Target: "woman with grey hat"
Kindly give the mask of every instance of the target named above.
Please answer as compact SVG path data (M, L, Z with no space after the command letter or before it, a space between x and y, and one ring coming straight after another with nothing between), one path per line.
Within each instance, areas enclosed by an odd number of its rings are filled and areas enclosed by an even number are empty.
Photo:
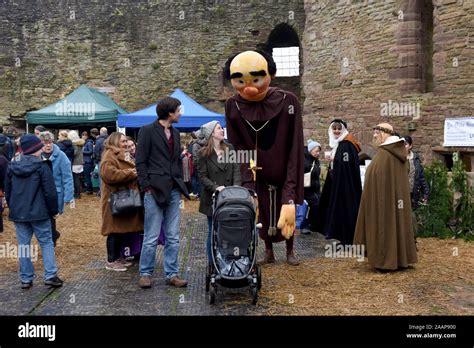
M315 229L316 223L316 214L317 208L321 194L320 189L320 164L319 159L321 148L321 144L311 139L309 139L307 148L305 149L304 156L304 169L305 175L309 175L310 179L308 183L305 181L304 194L304 198L308 203L309 211L307 215L307 219L302 227L301 233L306 234L310 234L312 229Z
M200 134L206 143L199 152L198 171L198 175L202 185L199 211L207 216L208 224L207 253L209 262L212 260L211 251L212 206L212 196L215 191L220 191L226 186L241 185L240 168L240 163L231 163L225 159L230 156L224 156L226 151L234 151L233 145L224 143L224 130L221 126L218 121L212 121L201 126Z

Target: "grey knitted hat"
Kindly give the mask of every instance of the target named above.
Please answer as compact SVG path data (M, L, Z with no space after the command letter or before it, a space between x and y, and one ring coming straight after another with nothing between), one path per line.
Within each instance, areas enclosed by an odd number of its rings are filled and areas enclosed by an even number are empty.
M207 141L208 141L212 134L216 126L219 122L217 121L211 121L201 126L200 131L200 136L206 140Z

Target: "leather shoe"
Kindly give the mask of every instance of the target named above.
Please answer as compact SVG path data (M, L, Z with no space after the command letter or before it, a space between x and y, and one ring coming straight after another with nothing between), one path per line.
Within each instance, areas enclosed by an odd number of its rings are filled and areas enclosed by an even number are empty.
M181 279L177 277L179 276L174 276L166 280L166 285L169 285L177 287L186 287L187 285L187 281Z
M151 277L149 276L141 276L139 280L139 286L142 288L151 288L152 284L151 281Z

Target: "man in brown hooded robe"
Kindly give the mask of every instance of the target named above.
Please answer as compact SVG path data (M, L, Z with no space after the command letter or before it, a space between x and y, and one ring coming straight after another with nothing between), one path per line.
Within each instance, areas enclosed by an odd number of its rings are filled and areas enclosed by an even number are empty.
M299 263L293 252L293 237L296 215L295 204L303 204L304 144L301 111L299 101L293 93L269 86L271 79L276 73L276 66L271 56L261 52L247 51L230 58L226 64L226 75L238 93L227 100L225 107L226 122L228 138L237 150L256 151L255 163L241 163L242 186L255 190L258 194L259 212L259 221L263 226L258 233L265 243L265 257L259 264L275 262L272 244L286 239L287 261L291 266Z
M417 262L417 258L411 214L412 211L408 178L407 156L403 138L394 135L393 127L387 123L383 123L374 127L374 142L378 147L377 153L366 170L364 188L360 204L354 240L354 245L365 245L369 263L377 269L384 270L396 270Z

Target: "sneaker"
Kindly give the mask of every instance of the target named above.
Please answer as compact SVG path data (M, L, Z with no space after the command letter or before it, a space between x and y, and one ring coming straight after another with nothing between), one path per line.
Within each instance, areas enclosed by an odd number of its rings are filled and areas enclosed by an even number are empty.
M177 277L179 276L174 276L170 278L167 278L166 281L166 285L169 285L177 287L186 287L187 285L187 281L181 279Z
M145 276L141 276L139 280L139 286L142 288L151 288L152 284L151 281L151 277L146 275Z
M126 271L127 269L123 264L117 261L113 262L107 262L106 265L106 270L117 271Z
M301 230L301 234L306 235L312 234L311 233L312 231L310 229L304 228Z
M126 260L127 259L120 258L116 261L118 262L124 266L127 267L129 267L133 265L133 263Z
M28 289L32 287L33 286L33 282L21 282L21 289Z
M57 287L61 287L63 284L63 279L62 281L59 277L55 276L55 277L45 280L44 283L46 285L57 288Z

